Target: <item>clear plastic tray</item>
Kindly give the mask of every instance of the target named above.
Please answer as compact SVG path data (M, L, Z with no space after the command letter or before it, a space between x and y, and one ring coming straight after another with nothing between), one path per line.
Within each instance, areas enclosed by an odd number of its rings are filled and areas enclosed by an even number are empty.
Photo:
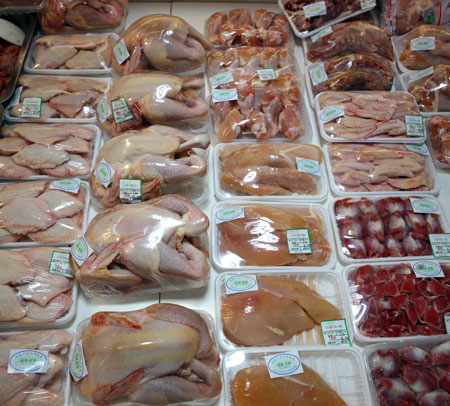
M335 306L340 311L342 318L346 319L349 332L350 339L352 342L352 332L350 328L350 314L346 305L344 292L340 277L336 273L330 272L319 273L313 272L308 272L296 273L285 271L274 272L268 271L255 271L250 274L257 277L260 276L267 276L288 277L304 283L314 290L326 300ZM228 277L241 274L238 272L227 272L216 277L215 285L216 319L216 326L219 344L224 351L230 351L237 348L244 348L244 347L234 343L224 334L221 316L221 309L223 298L227 295L225 289L225 284ZM307 346L312 345L323 346L324 343L320 325L316 324L314 328L309 330L305 330L289 339L278 347L281 351L283 346L290 346L301 345Z
M436 156L434 148L432 144L432 139L431 120L434 115L443 116L445 120L446 120L450 123L450 113L439 113L437 114L427 115L425 119L425 125L427 129L428 136L427 139L427 146L432 159L436 168L445 170L450 168L450 163L445 163L438 159ZM450 128L447 131L450 137ZM441 130L445 130L442 128L441 126Z
M111 65L103 68L104 69L36 69L34 66L34 52L37 47L36 40L45 35L38 35L33 38L33 42L27 55L24 65L24 71L28 73L37 74L60 75L84 75L88 76L103 75L110 75L112 70ZM113 33L97 34L87 33L86 36L100 36L109 38L113 45L116 43L119 37L117 34ZM64 34L69 36L72 34Z
M312 203L289 203L285 202L281 203L258 202L234 200L215 204L212 208L210 219L211 223L210 230L210 258L218 271L233 271L237 270L247 272L250 270L261 270L270 269L270 271L288 271L292 272L305 271L322 272L332 270L336 262L335 245L328 213L321 205ZM221 240L220 233L216 219L216 215L219 210L226 207L230 207L243 206L245 211L245 206L254 204L265 207L304 209L311 209L320 219L324 229L322 234L329 245L330 251L327 259L324 264L317 266L289 266L291 265L278 266L266 265L268 266L246 265L239 265L240 257L232 253L229 260L225 261L223 254L220 251L220 242Z
M351 320L352 327L355 339L363 344L374 343L395 343L400 341L406 343L416 343L423 339L432 337L436 338L443 337L449 337L445 334L439 334L431 336L418 335L390 337L370 337L363 334L358 326L358 323L365 315L360 313L359 307L365 310L365 305L359 305L358 302L363 296L356 292L356 288L349 280L350 274L363 265L361 264L354 264L348 266L343 269L344 289ZM404 263L411 266L418 261L407 261L387 262L377 262L372 266L377 267L390 267ZM450 261L443 261L434 259L433 261L448 266L450 265ZM366 264L372 262L370 259L366 260ZM412 270L410 271L414 274Z
M278 0L278 4L281 9L288 19L292 29L296 36L300 38L306 38L319 32L325 28L332 25L339 23L348 19L354 17L372 10L376 7L376 3L372 6L366 8L352 13L345 14L345 15L341 14L336 18L329 21L320 26L320 27L310 31L307 30L303 31L299 31L299 30L284 7L285 0Z
M290 201L300 199L303 201L318 202L325 200L329 193L328 184L326 177L326 172L323 160L320 164L320 175L308 175L315 180L317 188L317 194L313 195L301 194L293 192L291 195L272 195L258 196L242 193L230 187L224 186L220 183L221 167L221 162L219 158L219 154L222 149L233 147L229 144L219 144L214 147L213 153L214 173L214 184L216 197L221 200L234 199L261 201L275 200L282 201ZM234 146L238 145L244 147L250 146L252 145L264 147L264 145L282 146L287 146L290 144L284 143L256 144L245 142L231 144ZM305 144L292 144L300 148ZM249 186L253 183L249 182Z
M321 118L321 111L319 98L323 95L331 93L333 95L345 93L350 93L348 92L323 92L316 95L314 99L315 110L317 118L320 134L327 142L354 142L365 143L369 142L386 143L421 143L425 142L427 133L425 128L425 136L378 136L358 139L356 140L351 140L341 137L332 137L325 132L324 125L329 122L334 122L334 120L328 121L323 121ZM374 95L377 93L386 94L388 98L391 92L387 92L364 91L360 92L350 92L353 94L363 94ZM410 97L416 107L416 114L421 116L421 114L414 98L408 92L394 92L396 93L400 93ZM335 104L339 107L339 102ZM345 113L344 115L341 117L345 117ZM380 120L378 123L382 123Z
M93 140L93 145L92 152L90 160L90 168L89 173L83 176L78 176L79 179L85 179L85 180L89 179L90 174L93 170L99 150L101 141L102 134L100 128L95 125L81 125L79 126L90 128L94 130L95 134ZM17 181L20 180L44 180L57 179L59 178L46 175L34 175L29 177L17 179L8 178L0 177L0 181L11 180Z
M441 187L439 179L432 161L429 155L425 156L425 171L434 181L434 185L432 189L428 190L408 190L392 192L388 190L384 191L371 191L367 190L363 191L343 191L336 182L332 169L333 169L329 152L330 145L338 145L326 143L323 147L325 161L331 190L337 195L347 197L368 195L371 196L381 196L387 193L393 193L404 196L412 194L417 195L430 195L428 194L437 195L439 192ZM360 144L362 147L370 144ZM350 143L342 144L343 145L351 145Z
M0 248L23 248L43 246L50 246L54 247L63 246L70 246L77 240L76 239L67 242L59 243L52 243L42 244L31 241L20 241L5 243L0 244ZM85 194L85 206L83 212L83 218L81 230L83 235L87 228L88 224L88 215L91 196L90 191L89 184L85 181L81 181L81 185L80 188L82 188Z
M224 386L226 405L235 406L231 391L231 386L236 375L241 370L252 366L265 365L265 356L286 352L297 352L303 364L311 368L323 378L325 382L341 396L348 406L372 406L369 388L364 368L364 362L361 353L355 349L351 348L344 349L300 347L269 347L253 349L242 349L229 352L225 355L223 363ZM296 378L295 374L292 379Z

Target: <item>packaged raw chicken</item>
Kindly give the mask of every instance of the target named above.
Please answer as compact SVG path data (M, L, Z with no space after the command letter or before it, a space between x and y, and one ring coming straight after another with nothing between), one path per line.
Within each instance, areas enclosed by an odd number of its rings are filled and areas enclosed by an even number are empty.
M0 174L0 178L7 179L40 179L78 177L85 178L91 172L100 142L101 133L98 127L90 125L68 124L33 124L16 124L0 128Z
M106 78L95 79L76 77L33 75L21 75L18 81L18 87L5 112L6 120L13 122L21 122L32 121L52 123L63 123L72 122L85 123L96 122L96 108L97 104L109 86L110 80Z
M432 115L426 118L426 122L428 137L428 146L435 166L442 169L446 169L450 168L450 117L441 115Z
M251 86L247 86L237 89L214 89L210 98L210 113L212 118L214 135L221 142L229 142L241 137L250 138L256 137L257 141L267 140L272 138L298 140L302 142L309 142L311 138L311 132L310 123L300 90L297 85L293 84L289 87L281 88L270 88L260 91Z
M370 395L362 357L358 351L351 348L339 349L329 348L313 349L309 347L268 347L260 349L245 349L228 352L224 358L223 364L226 404L232 406L280 406L293 405L338 406L358 406L371 404Z
M111 138L105 142L98 155L90 181L92 193L102 207L107 208L115 206L121 203L130 203L144 200L164 194L176 193L181 194L199 203L208 198L207 171L210 137L205 133L192 133L161 125L154 125L136 132L130 132ZM102 174L105 167L111 174L109 182L105 182ZM137 192L130 195L130 185Z
M18 250L0 250L1 273L0 278L0 295L1 299L0 316L0 329L43 327L50 327L54 328L66 324L72 320L76 312L78 288L74 283L69 263L70 252L66 249L49 247L40 247Z
M70 379L68 375L69 365L69 355L73 339L72 333L62 330L42 330L33 332L5 333L0 338L0 352L1 366L0 385L2 389L2 403L5 405L25 406L38 404L60 406L68 404L70 400Z
M107 405L125 402L129 405L169 405L181 403L185 405L211 405L216 403L222 387L221 378L218 368L220 360L215 343L212 317L207 312L197 312L182 306L166 303L150 305L144 309L127 312L98 312L78 325L76 337L77 343L71 362L71 373L74 383L72 391L73 402L77 405Z
M259 9L254 11L241 8L237 8L228 12L224 11L216 12L207 19L205 25L205 34L215 48L223 49L245 45L271 47L294 47L293 37L290 31L288 20L284 15L271 12L265 9Z
M450 227L443 209L438 200L430 196L422 196L394 197L385 195L384 197L370 198L365 197L338 199L331 202L330 206L333 226L338 247L338 254L344 263L365 262L367 258L371 258L374 262L401 258L412 259L431 259L433 254L429 239L429 233L442 233L450 231Z
M414 96L419 107L422 112L450 112L450 65L438 65L418 72L410 73L402 73L401 80L406 91Z
M0 0L0 13L3 15L15 14L20 13L33 13L38 11L44 6L45 0Z
M328 0L324 1L308 0L279 0L278 4L288 18L290 24L297 37L306 38L319 32L330 25L335 24L373 9L376 5L376 0Z
M185 130L204 130L206 125L207 106L203 98L204 82L201 78L185 76L179 76L163 72L155 72L153 73L137 73L119 77L114 82L99 105L98 112L100 125L106 131L113 136L132 130L139 130L146 124L176 125Z
M68 245L75 241L83 232L87 224L87 218L90 199L90 193L88 184L75 178L56 181L34 181L18 183L5 183L0 185L0 244L2 248L11 247L25 247L41 245Z
M328 272L324 273L310 272L294 273L262 271L247 275L240 272L222 274L216 280L216 319L219 344L226 351L241 347L255 347L281 345L324 345L321 327L321 321L340 320L347 319L348 315L344 303L344 297L339 278L334 273ZM350 319L345 323L350 325ZM347 339L352 340L350 334Z
M437 194L440 189L440 184L433 164L426 147L419 145L402 144L348 143L334 143L324 145L324 153L331 189L338 195L344 196L359 195L381 195L387 192L393 192L408 195L412 192L422 194Z
M367 347L364 352L365 362L373 397L378 400L378 405L395 406L400 404L437 405L445 405L450 404L450 359L449 354L450 342L448 338L419 340L412 344L394 342L387 344L378 344Z
M141 18L130 25L117 42L114 49L113 66L114 70L121 75L156 70L178 73L196 73L203 72L205 64L206 52L211 48L211 44L206 38L180 17L160 14L152 14Z
M276 196L278 200L290 200L299 198L310 201L322 201L328 194L328 187L321 149L315 145L292 143L268 143L262 144L235 143L231 144L219 144L214 149L214 164L216 169L214 173L215 192L218 199L247 198L254 200L269 200Z
M335 263L334 243L330 228L329 217L323 208L318 204L284 203L241 203L237 201L231 203L220 203L215 205L212 211L213 227L211 234L211 241L212 259L217 268L223 270L238 270L257 269L283 270L300 268L302 270L329 270Z
M380 262L375 265L351 265L344 270L344 276L355 333L355 338L364 343L398 341L400 337L403 342L418 342L418 336L425 336L446 335L446 330L444 320L445 316L450 310L448 295L450 291L450 264L446 262L419 261L399 263Z
M33 44L25 62L24 68L27 73L49 74L60 75L103 75L111 72L111 63L112 47L118 37L116 34L61 34L53 35L39 36L35 38Z
M43 8L39 11L38 16L41 28L45 33L73 32L82 31L99 31L106 32L111 31L120 32L124 29L128 5L128 0L58 0L47 0Z
M180 195L166 195L146 202L130 205L120 205L98 214L90 223L82 239L72 246L71 266L75 276L88 296L100 295L123 294L138 291L145 293L187 289L205 286L209 275L209 268L205 246L206 233L209 226L208 217L190 200ZM89 249L79 250L80 245Z
M210 88L241 88L249 85L256 89L263 89L269 87L285 87L298 82L300 78L299 72L294 55L286 48L257 47L243 46L244 47L230 48L223 50L217 50L209 53L207 59L207 71Z
M378 25L370 21L360 20L354 21L347 21L324 29L313 36L303 40L305 55L305 61L308 63L322 62L335 57L339 57L355 53L369 53L379 55L391 61L394 61L394 55L390 37L388 33ZM366 40L370 37L370 41Z
M315 97L315 107L321 136L327 141L336 142L354 141L361 142L394 142L423 143L426 139L426 131L420 111L413 96L405 92L386 92L372 91L370 92L323 92ZM419 130L409 120L421 123Z

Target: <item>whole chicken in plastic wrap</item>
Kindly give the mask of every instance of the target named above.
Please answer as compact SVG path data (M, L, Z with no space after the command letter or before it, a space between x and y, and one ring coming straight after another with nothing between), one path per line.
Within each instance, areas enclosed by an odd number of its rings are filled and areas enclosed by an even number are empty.
M183 124L187 125L196 121L201 124L200 128L204 125L201 118L207 114L207 106L198 91L204 87L203 79L192 77L183 77L161 72L153 73L137 73L121 77L116 80L106 94L111 114L104 121L100 120L101 127L114 136L130 130L137 130L143 127L144 122L155 124ZM126 114L119 117L115 112L112 104L120 98L128 109Z
M75 384L81 393L74 393L75 400L88 399L97 405L106 405L125 402L128 404L165 405L205 400L211 400L220 394L222 384L217 368L220 360L208 325L201 315L187 308L173 304L161 303L143 309L130 312L103 312L95 313L82 333L83 352L88 374Z
M211 44L207 39L180 17L160 14L153 14L141 18L132 24L120 38L118 42L123 40L130 54L130 58L121 64L113 57L113 67L119 74L124 75L154 69L176 73L186 72L201 68L204 64L206 56L206 50L210 50Z
M40 24L42 29L47 33L83 31L110 30L120 26L125 19L128 0L47 0L38 14Z
M132 290L160 286L172 281L172 287L181 281L190 280L204 280L208 275L209 269L205 254L196 246L200 244L199 237L208 230L209 222L208 217L194 204L188 199L179 195L167 195L143 203L130 205L121 205L98 214L91 222L84 236L87 242L93 250L93 254L80 266L72 258L71 263L73 272L84 288L101 293L105 292L124 293Z

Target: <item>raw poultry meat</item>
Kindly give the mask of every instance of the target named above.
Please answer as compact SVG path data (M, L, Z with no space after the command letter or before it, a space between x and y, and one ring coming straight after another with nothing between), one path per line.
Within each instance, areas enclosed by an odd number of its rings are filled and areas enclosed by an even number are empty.
M125 100L132 118L125 121L115 118L113 113L104 121L100 121L101 127L114 136L130 130L137 130L142 128L144 123L159 124L188 123L207 115L207 105L198 92L204 87L204 80L199 78L178 76L162 72L153 73L137 73L117 78L106 95L111 112L111 102L121 98Z
M20 324L46 324L51 323L64 316L73 305L72 294L73 285L71 279L61 275L49 272L53 252L69 252L58 248L47 248L43 247L20 250L0 250L0 256L1 272L0 279L2 295L0 318L0 322L16 322Z
M214 129L214 133L220 142L230 142L244 134L255 136L258 141L265 140L281 134L290 139L297 139L306 135L307 130L306 123L303 117L303 109L300 88L292 84L289 88L270 88L261 92L257 91L251 85L237 90L238 99L232 101L214 102L211 97L210 103Z
M32 52L33 64L33 68L38 70L47 69L89 70L94 69L105 69L109 68L111 63L112 41L110 37L106 36L80 34L55 35L41 36L35 40L35 46Z
M450 111L450 65L437 65L428 75L417 80L413 80L406 84L407 91L415 97L421 111L426 112L433 112Z
M395 138L400 137L407 138L405 120L405 115L421 115L413 96L403 92L372 92L325 92L318 96L317 100L319 116L319 125L321 129L328 137L338 140L346 140L357 141L381 138ZM331 120L321 115L337 106L342 107L344 111L341 116Z
M47 33L82 31L110 30L120 26L125 21L128 0L48 0L44 3L44 7L39 11L38 16L41 28Z
M361 2L358 0L328 0L324 1L326 9L326 14L312 17L305 17L304 7L316 2L315 0L282 0L283 7L300 33L305 34L319 28L324 25L336 19L344 17L361 10Z
M194 204L188 199L179 195L167 195L143 203L130 205L120 205L99 214L91 221L84 236L94 253L80 266L71 258L73 272L85 290L91 293L124 293L156 286L170 285L172 288L189 280L202 281L208 276L209 268L205 254L199 247L198 237L207 231L209 224L208 217Z
M322 37L314 42L310 39L307 39L308 48L307 59L312 62L324 61L336 57L343 56L354 53L370 53L379 55L393 62L394 58L392 45L390 37L386 31L379 26L369 21L358 20L356 21L346 22L334 25L331 33Z
M172 304L162 303L150 306L144 309L130 312L100 312L93 315L81 336L88 375L76 383L84 399L88 399L97 405L108 405L123 401L132 404L163 405L216 398L221 390L221 380L217 369L219 359L209 327L201 315L187 308Z
M176 73L189 72L203 67L206 59L206 51L211 48L211 44L206 38L180 17L160 14L152 14L141 18L129 26L123 35L119 38L118 42L123 41L129 52L130 58L120 65L114 57L112 66L120 75L146 71L153 69Z
M391 89L395 74L393 64L387 59L379 55L367 53L356 53L330 59L323 64L326 74L325 80L313 85L312 90L314 95L324 91L361 90L369 90L388 91ZM315 65L311 65L309 69L310 75L312 75L311 69L315 69Z
M331 253L331 247L325 236L324 225L319 215L311 208L286 207L252 204L244 204L244 217L218 224L219 240L219 252L221 265L225 267L256 266L320 266L326 264ZM286 229L308 228L312 250L312 254L290 254L288 247Z
M37 406L41 405L52 406L64 406L70 399L65 399L66 378L67 374L69 349L73 339L71 334L63 330L45 330L1 336L0 338L0 398L3 406ZM46 373L29 373L13 374L7 373L10 350L14 349L44 351L48 351L48 368Z
M17 59L19 55L21 47L10 43L0 38L0 96L4 95L9 85L10 79L16 64Z
M41 244L69 243L79 237L82 233L81 229L86 201L84 186L82 186L77 194L50 189L51 181L34 181L23 183L8 183L0 186L0 244L15 242L32 241Z
M20 96L20 102L13 106L9 106L9 112L11 116L33 121L42 121L53 118L88 118L95 117L95 110L97 103L107 88L107 83L100 80L86 78L31 75L21 75L18 80L18 85L23 87ZM41 114L40 118L28 118L22 117L22 103L25 97L41 97Z
M226 295L222 300L220 305L221 321L225 335L232 343L242 346L263 346L280 345L305 330L310 330L324 320L341 319L340 311L332 304L322 297L313 289L301 281L290 277L274 275L272 276L257 276L258 290Z
M402 144L376 144L336 143L328 145L326 151L329 155L334 182L339 190L343 192L376 192L433 190L435 181L427 167L427 158L419 153L410 151Z
M297 406L303 405L314 406L346 406L347 404L338 394L338 393L327 384L321 376L303 362L302 361L303 373L296 375L271 379L266 365L255 365L238 371L231 384L231 389L234 406L284 406L288 405Z
M433 255L428 237L428 233L443 233L444 229L438 214L430 213L415 213L409 198L391 197L377 199L357 198L349 198L337 200L334 204L334 210L338 231L337 239L340 240L343 255L348 258L366 258L418 256Z
M444 314L450 311L449 295L450 291L450 268L446 265L440 264L445 276L441 278L417 278L410 264L401 263L394 265L365 265L348 272L348 286L351 299L352 309L357 328L362 335L368 337L404 337L421 335L425 336L445 334Z
M294 193L302 195L317 195L319 191L319 176L298 170L296 158L303 158L315 161L320 164L322 160L322 152L319 147L307 144L281 143L272 143L270 144L248 145L227 145L221 148L218 153L219 164L218 171L219 180L223 188L230 191L234 195L272 196L283 195L290 195Z
M399 62L405 69L416 70L421 70L437 65L450 63L450 28L431 25L421 25L403 36L393 39L399 55ZM412 41L422 37L432 37L434 40L434 49L430 50L420 50L412 48Z
M383 347L368 354L368 365L379 402L383 406L411 405L428 406L444 406L450 404L450 364L448 356L450 345L450 341L444 341L440 344L415 346L413 343L406 346L400 344L393 348Z
M30 176L41 175L46 175L57 178L66 177L79 177L89 175L95 140L95 132L93 128L74 124L17 124L0 128L0 134L4 138L0 138L0 177L17 179Z
M207 172L207 154L210 141L208 134L190 133L166 126L154 125L140 131L126 133L108 140L100 150L95 167L90 179L91 191L104 208L112 207L120 203L119 188L119 182L121 178L142 179L142 192L141 199L146 200L151 197L159 196L161 186L164 192L170 185L177 185L181 191L191 194L200 194L206 186L202 180ZM95 170L103 160L115 171L111 182L106 188L96 177Z
M442 166L448 167L450 164L450 121L448 117L437 115L433 115L429 119L427 130L428 128L429 139L432 149L433 155L438 164Z
M280 14L272 13L265 9L261 9L255 10L253 14L248 10L242 8L238 8L227 12L216 12L208 18L205 29L206 35L213 45L220 48L227 48L231 46L240 46L244 45L272 47L289 47L293 45L288 21L286 17Z
M208 74L210 81L212 77L222 72L231 72L233 78L233 82L227 84L228 89L234 85L239 88L249 85L255 88L263 88L271 86L278 87L284 87L288 86L292 83L296 83L299 79L294 55L287 48L276 48L266 47L262 48L247 46L232 48L224 50L217 50L209 53L207 59ZM269 80L260 80L256 69L274 69L277 79Z

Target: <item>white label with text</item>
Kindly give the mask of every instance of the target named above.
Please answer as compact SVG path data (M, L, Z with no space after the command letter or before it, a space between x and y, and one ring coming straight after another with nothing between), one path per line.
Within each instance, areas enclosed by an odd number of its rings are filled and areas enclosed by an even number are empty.
M79 266L81 266L93 253L94 252L86 240L83 236L80 236L75 242L72 246L71 249L71 254Z
M111 104L113 116L115 123L117 124L135 119L135 118L128 105L125 99L125 97L121 97L121 98L114 100L111 101Z
M303 373L303 369L302 365L301 360L297 352L286 352L282 353L273 355L265 356L265 360L268 371L271 379L288 376L295 375Z
M238 99L237 89L233 88L234 89L214 89L212 92L212 99L214 103L221 102L236 100Z
M317 16L324 15L327 13L325 1L320 1L320 2L316 2L311 4L309 4L303 7L303 10L305 18L309 19L309 18Z
M320 323L325 346L347 345L351 345L350 337L348 331L345 319L338 319L334 320L321 321Z
M416 277L421 278L439 278L445 276L441 267L439 263L431 261L419 261L414 263L412 267Z
M429 155L429 152L427 146L423 144L424 145L410 144L404 144L407 149L412 152L418 153L425 156Z
M257 291L258 289L257 278L253 275L233 275L225 278L225 284L226 294L233 294L242 292L253 291Z
M326 28L311 36L310 38L313 43L317 41L318 39L322 38L327 35L331 34L333 31L332 27L330 26Z
M302 172L308 173L314 175L320 175L320 163L317 161L309 159L296 157L296 159L297 169Z
M228 206L230 207L225 207L220 209L217 211L215 216L216 220L216 224L219 224L223 222L230 221L241 218L245 217L244 207L240 206Z
M70 253L61 251L53 251L52 254L48 270L49 273L56 274L69 278L73 278L73 275L71 271L70 262Z
M119 65L120 65L127 60L130 56L129 52L123 39L114 47L114 54L117 61Z
M326 107L320 111L319 117L321 122L326 123L331 121L339 117L344 116L344 108L341 106L328 106Z
M96 177L99 181L105 188L109 186L115 173L114 169L103 159L102 160L97 167L95 171L95 175Z
M434 257L450 257L450 233L431 233L428 234Z
M434 213L438 214L440 213L439 208L439 206L434 202L425 198L414 198L410 197L410 201L414 212L417 213Z
M419 137L423 137L425 136L425 132L424 121L423 116L419 115L415 115L405 114L404 118L405 122L406 130L406 135L409 136Z
M81 183L80 179L76 178L72 178L74 179L64 179L60 180L52 181L49 187L49 189L59 190L75 194L78 194L80 187Z
M71 358L70 367L70 371L73 379L77 382L85 376L88 375L88 371L86 365L83 351L82 342L81 338L76 345L73 353Z
M416 51L421 51L434 50L435 48L436 40L435 42L435 37L419 37L411 40L410 44L411 46L411 50Z
M261 69L261 68L256 69L256 70L259 80L263 81L276 80L278 79L278 77L274 69L272 68L265 68Z
M232 72L227 71L225 72L220 72L211 78L210 81L211 87L215 88L219 86L233 81L234 80Z
M103 122L107 120L111 114L111 110L110 110L108 101L107 97L102 97L99 101L98 105L97 106L97 111L98 117L101 122Z
M328 79L326 71L323 63L320 64L316 66L315 66L310 70L310 74L311 80L314 86L315 86L327 80Z
M21 107L21 117L28 118L34 118L41 119L42 99L41 97L24 97Z
M41 350L23 349L12 349L10 351L8 363L8 374L18 374L41 373L46 373L48 368L48 351Z
M122 203L131 203L142 202L142 179L130 179L120 178L119 181L119 198Z
M314 253L311 246L311 242L308 228L299 228L297 229L288 229L286 232L288 246L288 250L290 254L309 254Z

